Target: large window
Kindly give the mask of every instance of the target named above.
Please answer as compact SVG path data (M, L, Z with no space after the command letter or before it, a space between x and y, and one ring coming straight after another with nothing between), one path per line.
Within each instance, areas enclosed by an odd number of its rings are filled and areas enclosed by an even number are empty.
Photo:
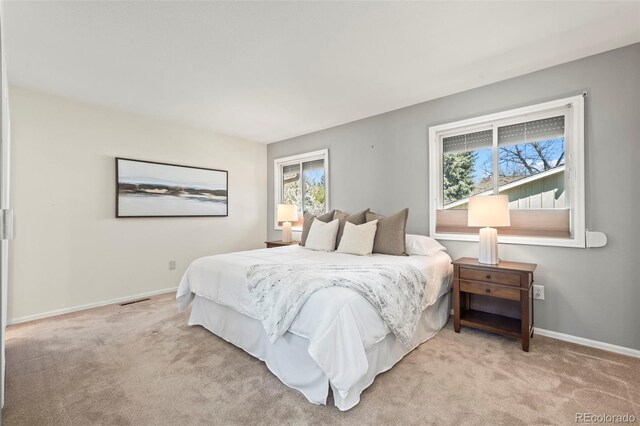
M306 211L316 215L324 213L328 210L328 149L274 160L274 194L275 198L274 209L279 204L293 204L298 206L300 221L293 224L294 229L302 227L302 214ZM276 221L274 226L279 230L281 224Z
M476 195L503 194L509 197L512 227L499 230L501 242L584 247L584 185L583 96L570 98L471 119L430 128L430 173L431 233L440 239L469 240L477 239L477 229L467 227L467 208L469 197Z

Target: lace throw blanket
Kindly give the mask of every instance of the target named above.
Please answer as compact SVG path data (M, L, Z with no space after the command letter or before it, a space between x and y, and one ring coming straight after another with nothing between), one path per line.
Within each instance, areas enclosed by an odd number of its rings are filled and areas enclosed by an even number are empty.
M314 264L276 265L268 264L251 266L247 273L248 288L268 336L273 343L287 331L303 305L314 292L321 289L334 286L347 287L359 293L375 307L391 330L405 347L409 345L421 314L421 306L427 280L418 269L411 265L326 265Z

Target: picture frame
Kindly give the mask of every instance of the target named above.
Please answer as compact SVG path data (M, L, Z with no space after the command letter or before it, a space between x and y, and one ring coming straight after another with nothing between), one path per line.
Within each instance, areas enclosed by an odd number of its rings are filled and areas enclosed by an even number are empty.
M228 171L224 170L116 157L115 162L115 198L115 218L157 218L180 217L228 217Z

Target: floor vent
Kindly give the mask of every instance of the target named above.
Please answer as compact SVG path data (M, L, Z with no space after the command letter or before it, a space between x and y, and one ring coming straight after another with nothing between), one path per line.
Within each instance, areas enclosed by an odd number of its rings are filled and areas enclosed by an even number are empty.
M142 298L144 299L140 299L127 302L121 303L120 306L125 306L133 304L150 300L150 298Z

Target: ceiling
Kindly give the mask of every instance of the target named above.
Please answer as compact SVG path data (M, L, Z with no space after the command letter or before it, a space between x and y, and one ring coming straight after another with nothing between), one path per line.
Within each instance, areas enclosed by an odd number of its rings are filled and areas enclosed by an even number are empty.
M184 1L162 2L47 2L5 1L3 6L9 83L122 110L176 121L230 135L268 143L327 128L512 77L640 41L640 2L188 2Z

